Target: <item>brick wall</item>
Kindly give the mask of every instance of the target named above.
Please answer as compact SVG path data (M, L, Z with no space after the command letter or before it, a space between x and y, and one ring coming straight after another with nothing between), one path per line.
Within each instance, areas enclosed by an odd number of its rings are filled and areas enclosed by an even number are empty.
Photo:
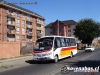
M0 58L8 58L13 57L20 56L20 43L18 42L0 42Z

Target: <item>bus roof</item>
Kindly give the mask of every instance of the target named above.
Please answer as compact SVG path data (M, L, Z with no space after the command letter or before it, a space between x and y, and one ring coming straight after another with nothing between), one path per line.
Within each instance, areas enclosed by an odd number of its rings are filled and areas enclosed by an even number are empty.
M75 40L75 37L72 37L62 36L50 35L51 36L46 36L36 39L38 40L42 38L49 37L59 37L70 38L74 38Z
M48 37L61 37L70 38L74 38L76 37L72 37L62 36L51 35L49 36L45 36L41 38Z

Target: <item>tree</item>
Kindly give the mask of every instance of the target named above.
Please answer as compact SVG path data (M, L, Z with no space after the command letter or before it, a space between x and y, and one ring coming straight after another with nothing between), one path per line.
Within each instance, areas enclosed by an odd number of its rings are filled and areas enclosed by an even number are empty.
M99 36L100 34L100 24L92 19L88 18L84 19L82 19L78 22L77 23L74 30L74 34L80 41L81 39L81 43L91 45L91 44L94 39L95 38Z

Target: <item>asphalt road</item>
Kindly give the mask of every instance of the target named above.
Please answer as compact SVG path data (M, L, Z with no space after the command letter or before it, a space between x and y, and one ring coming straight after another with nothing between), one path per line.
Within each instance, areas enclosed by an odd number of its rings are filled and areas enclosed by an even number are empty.
M85 67L83 66L91 67L95 67L100 66L100 49L99 51L100 47L98 50L97 48L95 52L85 52L83 51L79 53L75 56L72 58L68 58L61 60L57 63L50 62L46 62L39 64L38 64L32 60L31 60L24 61L29 64L23 67L17 68L12 70L8 70L6 71L0 72L0 75L100 75L100 73L76 73L72 71L68 72L69 73L63 74L61 72L61 68L65 65L76 67Z

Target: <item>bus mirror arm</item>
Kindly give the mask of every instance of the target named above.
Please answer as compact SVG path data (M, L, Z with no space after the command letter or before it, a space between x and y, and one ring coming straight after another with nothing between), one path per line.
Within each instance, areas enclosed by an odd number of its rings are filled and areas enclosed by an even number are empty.
M57 48L57 46L54 46L54 50L58 49Z

